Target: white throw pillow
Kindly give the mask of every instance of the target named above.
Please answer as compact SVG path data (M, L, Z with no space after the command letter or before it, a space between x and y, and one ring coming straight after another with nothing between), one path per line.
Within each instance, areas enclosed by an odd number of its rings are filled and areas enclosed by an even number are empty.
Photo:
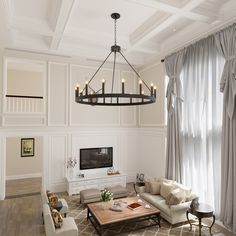
M160 195L164 198L166 199L172 190L176 189L175 188L172 184L167 183L163 182L164 183L161 183Z
M178 188L185 192L186 198L189 198L191 194L191 190L192 192L191 188L188 187L182 184L175 182L173 185L177 188Z
M185 202L186 198L185 191L182 190L178 188L173 190L172 190L168 196L167 196L166 200L166 204L169 205L175 205L179 204L183 202Z
M149 183L150 189L150 193L153 194L160 194L161 184L161 183L157 181L153 181Z

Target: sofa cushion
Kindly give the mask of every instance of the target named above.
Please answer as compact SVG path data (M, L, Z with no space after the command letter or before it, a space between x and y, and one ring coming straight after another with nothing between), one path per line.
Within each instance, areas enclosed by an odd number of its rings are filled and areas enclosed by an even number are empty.
M149 183L150 191L151 194L160 194L161 183L157 181L153 181Z
M192 192L191 188L188 187L182 184L176 182L172 184L175 186L175 187L180 189L185 192L186 198L189 198L191 194L191 190Z
M164 181L161 185L160 191L160 195L164 198L166 199L170 193L175 187L170 183L165 183Z
M186 196L185 191L184 191L181 189L177 188L177 189L172 190L168 196L167 196L166 200L166 204L169 205L176 205L180 203L185 202L186 198Z
M55 227L56 228L61 228L63 224L63 219L60 213L55 209L53 209L52 212L51 212Z
M161 183L165 182L163 183L168 183L171 184L176 182L173 180L167 179L163 177L159 177L157 181Z
M145 180L145 192L149 193L150 191L150 181L149 180Z

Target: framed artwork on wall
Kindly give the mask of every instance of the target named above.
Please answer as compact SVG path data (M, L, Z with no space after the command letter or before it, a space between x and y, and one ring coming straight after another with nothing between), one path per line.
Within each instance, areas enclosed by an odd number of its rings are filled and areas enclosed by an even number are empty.
M34 149L35 143L34 145L35 139L33 138L22 138L21 141L21 157L30 157L34 156Z

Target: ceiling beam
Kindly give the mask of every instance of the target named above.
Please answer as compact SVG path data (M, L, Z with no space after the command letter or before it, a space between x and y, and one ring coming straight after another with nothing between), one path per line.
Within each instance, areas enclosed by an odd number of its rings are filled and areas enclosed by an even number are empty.
M176 14L180 14L180 15L189 19L206 23L210 23L215 20L216 15L212 12L209 16L209 14L205 14L193 12L191 10L200 4L203 0L190 1L190 2L186 4L183 8L179 8L168 4L153 0L144 0L146 1L140 0L128 0L128 1L136 3L140 5L141 5L159 10L167 13Z
M133 50L139 45L150 39L162 31L175 22L180 18L183 17L183 13L188 12L189 12L196 7L202 2L205 0L190 0L184 7L180 8L178 8L174 7L174 8L178 10L176 12L172 12L172 15L168 16L165 20L161 22L157 22L156 19L159 15L160 13L158 12L152 16L145 22L134 32L130 35L130 42L131 46L132 47L127 50ZM151 0L147 0L144 2L152 3L153 6L153 3L155 7L159 6L159 2ZM133 1L137 2L138 1L141 5L141 1L143 4L143 1L139 0L130 0L128 1ZM165 6L168 6L167 9L172 9L173 7L165 4ZM141 32L139 33L137 35L137 32Z
M57 50L59 46L61 40L67 24L71 15L73 9L75 5L75 0L62 0L60 9L58 15L52 40L51 41L50 49Z

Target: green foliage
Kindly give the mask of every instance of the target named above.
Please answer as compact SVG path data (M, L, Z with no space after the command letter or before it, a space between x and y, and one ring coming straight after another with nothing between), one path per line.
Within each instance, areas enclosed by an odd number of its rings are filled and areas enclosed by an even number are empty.
M101 192L101 197L102 201L106 202L112 200L113 196L113 192L112 194L109 190L105 189Z

